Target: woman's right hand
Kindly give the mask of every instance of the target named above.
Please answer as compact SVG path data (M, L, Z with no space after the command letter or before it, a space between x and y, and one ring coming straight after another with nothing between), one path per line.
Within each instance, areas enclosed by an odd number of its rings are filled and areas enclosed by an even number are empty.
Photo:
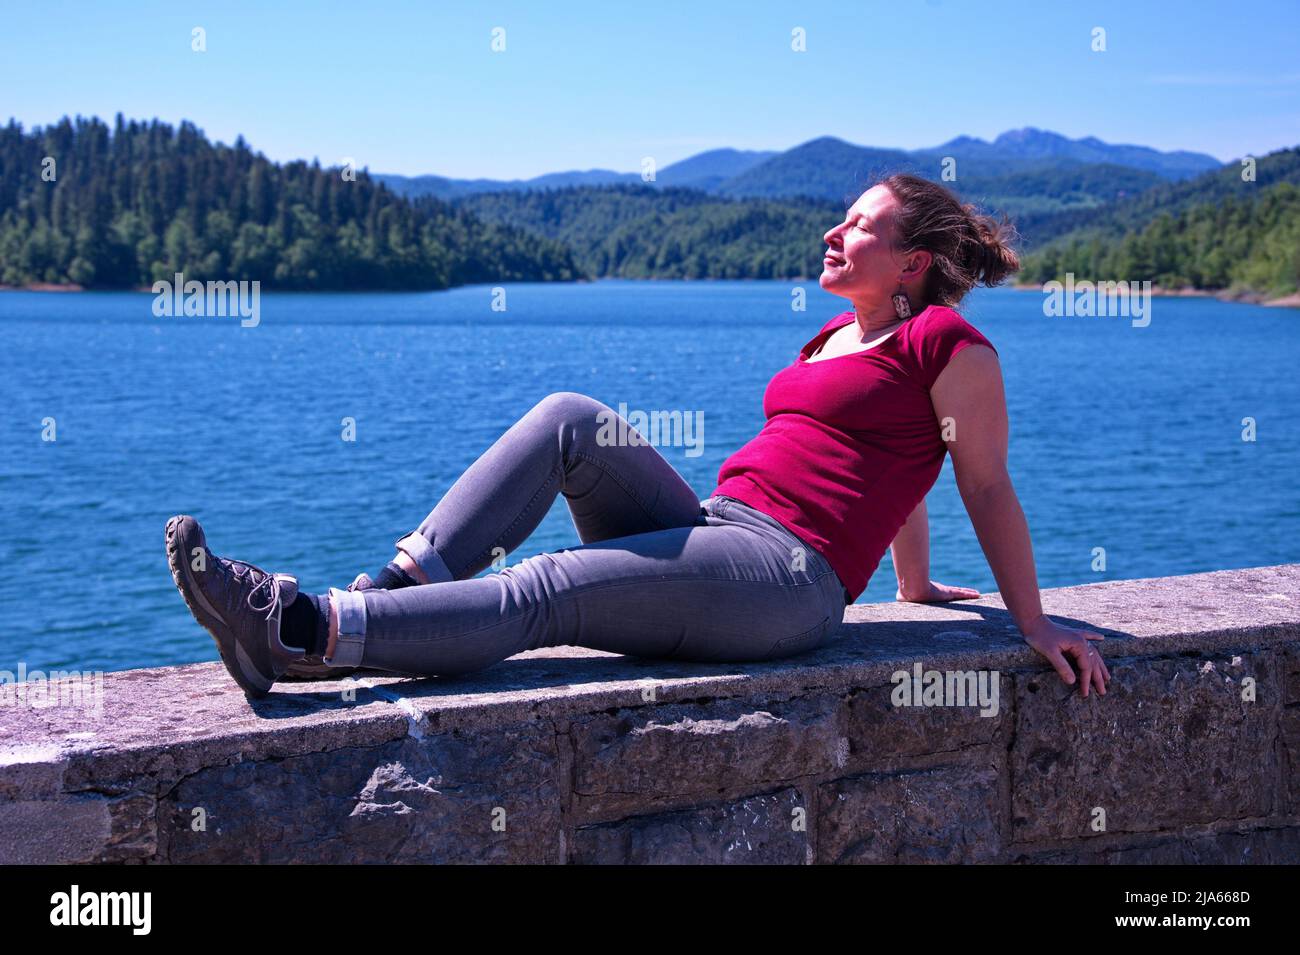
M1088 696L1090 687L1095 687L1099 694L1105 695L1110 675L1102 657L1091 645L1089 641L1105 640L1104 636L1094 631L1063 626L1052 621L1043 615L1023 632L1026 642L1049 661L1066 685L1074 685L1077 679L1066 657L1073 660L1083 678L1080 687L1083 698Z
M935 581L927 580L918 593L911 593L900 580L896 594L896 601L925 603L959 601L978 598L982 595L977 589L968 587L945 585Z

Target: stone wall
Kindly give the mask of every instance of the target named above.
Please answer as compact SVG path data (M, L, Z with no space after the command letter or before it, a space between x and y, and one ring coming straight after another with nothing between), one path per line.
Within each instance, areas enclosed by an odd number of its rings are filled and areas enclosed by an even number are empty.
M1108 634L1100 648L1113 675L1109 694L1083 700L1023 644L997 598L941 606L853 605L836 637L821 651L761 665L707 665L641 660L570 648L535 651L466 678L418 680L374 677L354 683L282 683L268 700L249 704L218 663L107 673L100 714L81 706L0 705L0 862L545 862L550 863L1075 862L1144 863L1300 862L1300 564L1045 590L1047 613ZM998 706L895 706L893 673L924 670L983 671Z

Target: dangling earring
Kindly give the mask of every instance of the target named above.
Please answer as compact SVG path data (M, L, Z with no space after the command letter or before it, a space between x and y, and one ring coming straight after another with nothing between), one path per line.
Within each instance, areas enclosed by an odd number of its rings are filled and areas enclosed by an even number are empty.
M913 309L910 300L900 282L899 290L891 297L896 316L901 320L909 318L913 315Z

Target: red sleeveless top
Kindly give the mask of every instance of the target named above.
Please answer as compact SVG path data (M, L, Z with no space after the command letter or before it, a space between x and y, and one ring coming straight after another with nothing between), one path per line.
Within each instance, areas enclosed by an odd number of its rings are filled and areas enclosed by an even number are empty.
M947 449L928 392L954 354L972 344L994 346L950 307L929 306L903 323L888 339L868 350L811 362L805 360L830 333L856 319L852 309L834 317L803 347L794 363L773 375L762 398L766 422L758 434L723 462L713 494L732 497L769 515L819 551L833 567L853 601L860 596L898 531L938 478Z

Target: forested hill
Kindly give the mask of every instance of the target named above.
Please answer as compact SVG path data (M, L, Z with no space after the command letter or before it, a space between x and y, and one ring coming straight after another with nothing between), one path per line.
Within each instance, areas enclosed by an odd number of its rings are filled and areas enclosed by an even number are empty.
M1094 231L1074 234L1026 258L1022 272L1023 281L1043 282L1073 274L1075 280L1152 281L1156 286L1283 296L1296 292L1300 282L1300 187L1284 182L1262 187L1257 193L1197 204L1176 213L1160 213L1144 226L1122 235Z
M1131 190L1126 197L1090 208L1078 208L1043 216L1032 233L1037 244L1073 234L1088 232L1110 237L1118 237L1143 227L1162 213L1178 215L1200 204L1221 202L1231 199L1249 199L1273 185L1285 182L1300 186L1300 147L1274 151L1256 159L1253 180L1243 179L1243 166L1235 163L1177 182L1164 182L1141 191Z
M78 119L28 131L12 121L0 131L0 283L15 285L43 282L114 288L147 286L181 271L188 280L260 280L266 288L315 290L434 289L475 282L580 278L571 254L562 244L485 222L435 199L408 200L394 195L360 171L349 181L340 171L300 161L279 165L252 151L241 137L233 146L212 143L191 123L127 122L119 115L113 129L98 119Z
M580 269L601 277L691 279L803 278L820 275L825 247L821 236L844 216L844 205L832 202L725 199L694 190L627 185L614 185L535 191L514 191L474 195L458 201L459 206L490 222L511 223L568 244Z
M1186 182L1161 185L1140 195L1091 212L1078 213L1057 223L1060 236L1025 259L1021 279L1034 283L1063 278L1069 272L1078 280L1150 281L1166 288L1192 288L1279 296L1295 292L1300 285L1300 149L1286 149L1257 158L1254 181L1243 180L1241 167L1223 169Z

